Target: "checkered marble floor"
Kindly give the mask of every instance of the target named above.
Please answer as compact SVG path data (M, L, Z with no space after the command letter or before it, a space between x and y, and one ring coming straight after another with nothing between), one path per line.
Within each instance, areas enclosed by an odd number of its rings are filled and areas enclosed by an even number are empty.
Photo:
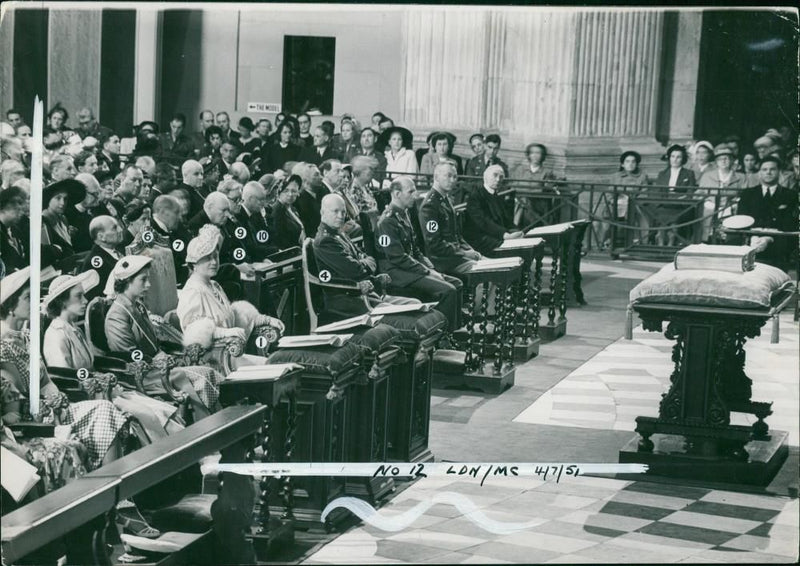
M443 491L457 492L471 499L486 516L497 521L539 523L529 529L505 536L490 533L463 516L453 506L437 504L402 532L386 532L367 525L350 530L304 560L302 564L465 563L718 563L796 563L800 541L798 499L738 493L692 487L581 476L557 483L529 478L509 478L480 487L480 482L427 477L419 480L378 511L385 516L397 515Z
M513 422L611 430L634 431L636 415L657 416L661 394L667 391L673 366L670 358L673 342L656 332L646 332L640 326L634 329L633 340L619 339L589 360L540 397L528 408L515 418ZM771 429L789 431L789 444L797 447L800 443L799 423L798 378L800 336L797 322L792 321L792 313L785 312L780 319L780 344L770 344L771 321L764 326L761 336L746 342L746 372L753 382L753 400L773 401L773 415L766 419ZM755 419L752 415L733 414L732 424L752 424Z

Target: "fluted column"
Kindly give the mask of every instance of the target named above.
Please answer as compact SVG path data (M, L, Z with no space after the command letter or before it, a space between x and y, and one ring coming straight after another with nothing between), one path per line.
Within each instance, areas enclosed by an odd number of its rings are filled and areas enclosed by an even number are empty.
M575 92L570 132L574 136L653 136L655 131L656 107L661 60L660 56L663 13L652 11L583 12L578 17Z
M453 10L440 10L426 7L422 8L410 8L405 17L404 32L404 57L402 111L401 121L410 126L428 126L433 123L442 128L477 128L481 127L484 92L484 79L487 35L486 26L487 11L463 9Z

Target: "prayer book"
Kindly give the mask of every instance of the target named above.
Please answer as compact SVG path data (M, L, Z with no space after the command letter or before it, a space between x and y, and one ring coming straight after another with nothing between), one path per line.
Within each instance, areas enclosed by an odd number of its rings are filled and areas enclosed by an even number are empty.
M281 338L278 343L278 348L302 348L322 346L342 347L352 336L352 334L314 334L316 335L294 336L289 336Z
M754 269L756 250L749 246L737 246L693 244L677 252L674 260L675 270L693 269L698 270L711 270L741 273Z
M371 327L375 327L380 321L383 318L382 315L374 316L370 314L361 315L349 318L318 327L314 332L317 333L331 333L361 326Z
M396 305L384 303L377 306L372 310L371 315L375 316L382 315L397 314L407 312L428 312L434 308L439 302L430 302L428 303L420 303L401 305Z
M572 228L573 226L571 222L567 222L563 223L537 227L530 230L526 233L526 237L537 236L545 236L562 234Z
M2 480L2 486L11 496L16 502L20 502L40 479L38 474L36 468L10 450L2 446L0 449L0 477Z
M505 258L490 258L477 261L473 266L471 271L474 272L493 271L497 271L511 269L520 266L523 261L521 257L509 257Z
M267 380L274 380L303 367L298 364L290 363L284 364L270 364L251 366L245 366L237 369L226 377L226 381L244 381Z
M502 244L496 249L501 250L509 250L525 248L533 248L537 246L542 242L542 238L517 238L515 239L504 240Z

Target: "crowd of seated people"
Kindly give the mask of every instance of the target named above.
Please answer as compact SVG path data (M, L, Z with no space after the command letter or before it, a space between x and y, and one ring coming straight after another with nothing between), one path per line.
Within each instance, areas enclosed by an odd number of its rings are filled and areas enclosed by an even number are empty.
M425 148L415 154L412 133L378 112L366 128L349 114L337 125L327 119L315 125L308 114L279 114L274 121L242 117L233 129L228 112L201 111L197 131L189 134L186 117L176 113L163 133L154 121L137 125L133 141L99 124L89 108L78 111L78 126L71 127L67 111L58 104L48 112L44 132L44 176L41 246L42 267L61 274L46 282L41 415L27 415L23 409L28 391L27 325L30 314L30 129L15 110L8 110L2 129L2 189L0 193L0 317L4 423L57 417L72 430L68 438L15 441L13 432L4 428L3 442L38 467L46 466L44 485L50 490L122 454L131 430L145 441L158 439L189 424L176 409L176 398L182 398L196 421L218 409L219 383L237 365L265 363L253 343L261 328L284 333L270 290L256 275L289 249L296 257L308 237L319 268L329 272L331 283L346 282L359 290L324 289L324 309L334 320L359 314L380 303L437 301L452 330L461 327L461 295L468 271L506 239L523 237L525 228L548 211L539 199L501 195L506 180L556 182L544 144L532 143L525 148L526 161L512 171L499 155L502 141L497 134L470 136L471 157L455 155L456 137L448 132L432 132ZM787 136L771 130L746 151L734 136L715 146L703 140L688 147L673 144L665 154L666 167L655 176L643 170L638 152L624 151L610 185L642 187L653 194L707 194L707 187L741 189L737 213L753 215L758 226L797 230L798 155ZM136 351L148 365L139 387L109 387L104 399L69 402L48 377L48 367L96 370L98 356L130 357ZM246 344L232 366L221 364L214 347L235 341ZM767 246L762 259L784 265L790 247L778 237ZM626 199L618 199L607 218L624 219L629 213ZM419 196L420 173L430 175L429 191ZM658 232L659 241L673 243L678 233ZM713 198L705 203L709 214L723 213ZM101 324L88 328L93 309L99 309ZM467 201L462 227L455 206ZM721 204L726 210L737 204L732 197ZM190 357L193 347L203 355Z

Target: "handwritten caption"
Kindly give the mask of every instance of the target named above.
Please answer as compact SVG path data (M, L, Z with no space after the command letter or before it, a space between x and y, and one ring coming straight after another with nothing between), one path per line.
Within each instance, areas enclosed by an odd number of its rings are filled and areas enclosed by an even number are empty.
M479 479L481 487L486 482L496 478L537 477L543 481L554 481L558 483L564 478L573 478L587 474L626 474L645 473L649 467L643 464L586 464L564 463L225 463L215 464L213 472L231 472L244 475L281 477L286 476L329 476L423 478L434 476L443 477L457 477L467 479Z

